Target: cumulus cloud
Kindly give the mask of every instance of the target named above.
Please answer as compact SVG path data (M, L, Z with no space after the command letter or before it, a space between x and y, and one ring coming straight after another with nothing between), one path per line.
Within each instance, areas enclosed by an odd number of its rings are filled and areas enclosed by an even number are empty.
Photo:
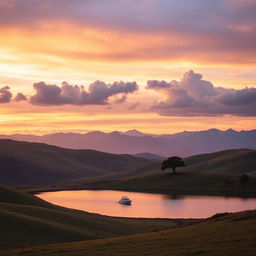
M115 82L112 84L107 84L101 81L95 81L89 85L88 91L87 92L83 86L71 85L64 81L61 86L47 84L43 82L35 83L33 86L36 92L36 94L30 97L29 101L35 105L62 105L66 104L79 105L104 105L109 104L110 97L117 95L121 96L119 97L119 103L126 101L126 95L132 93L138 90L138 86L136 82Z
M14 99L14 101L20 102L21 101L27 101L27 97L22 93L18 93Z
M3 86L0 90L0 103L9 103L11 101L12 97L12 93L10 91L10 87L6 86L4 88Z
M186 72L180 81L174 80L170 82L153 80L147 81L147 89L155 90L164 95L165 99L155 103L152 107L152 110L157 112L161 115L190 116L211 116L229 114L239 116L256 116L256 88L246 88L239 90L223 88L224 87L216 87L209 81L203 80L203 76L191 70Z

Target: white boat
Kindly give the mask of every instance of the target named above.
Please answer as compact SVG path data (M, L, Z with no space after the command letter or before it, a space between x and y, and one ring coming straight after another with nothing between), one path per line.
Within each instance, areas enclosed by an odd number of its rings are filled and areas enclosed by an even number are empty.
M130 200L127 196L123 196L118 202L121 204L130 205L132 201L133 200Z

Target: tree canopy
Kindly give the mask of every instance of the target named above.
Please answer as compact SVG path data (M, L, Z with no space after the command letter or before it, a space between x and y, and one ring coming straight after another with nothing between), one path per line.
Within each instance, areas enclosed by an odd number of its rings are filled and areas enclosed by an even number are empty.
M244 185L246 185L248 182L250 177L246 174L243 174L240 178L240 183Z
M176 168L179 167L184 167L186 166L182 158L181 158L177 156L172 156L174 157L171 157L163 161L161 165L161 170L164 171L166 169L170 169L168 168L172 169L173 173L176 173Z

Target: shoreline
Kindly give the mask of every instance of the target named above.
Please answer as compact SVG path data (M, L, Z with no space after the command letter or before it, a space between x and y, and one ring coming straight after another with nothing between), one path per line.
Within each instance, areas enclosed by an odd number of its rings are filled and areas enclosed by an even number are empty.
M140 188L142 189L120 188L116 187L110 188L106 187L82 186L68 186L66 187L63 185L58 186L48 187L35 188L17 187L19 189L26 192L34 195L42 193L51 192L65 191L88 190L105 190L114 191L134 192L141 193L162 194L176 196L208 196L225 197L242 198L246 199L247 198L256 198L256 192L229 191L218 191L214 190L210 191L202 190L190 190L180 189L170 190L162 189L164 190L156 189L146 189Z

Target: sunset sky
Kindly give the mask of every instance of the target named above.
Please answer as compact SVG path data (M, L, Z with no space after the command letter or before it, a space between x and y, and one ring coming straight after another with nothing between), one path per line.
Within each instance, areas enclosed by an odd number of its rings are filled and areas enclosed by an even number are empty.
M0 0L0 133L5 134L19 133L28 134L44 134L54 132L85 132L95 130L107 131L136 129L149 133L174 133L186 130L203 130L211 128L243 130L256 129L256 0L250 0L171 0L6 0Z

